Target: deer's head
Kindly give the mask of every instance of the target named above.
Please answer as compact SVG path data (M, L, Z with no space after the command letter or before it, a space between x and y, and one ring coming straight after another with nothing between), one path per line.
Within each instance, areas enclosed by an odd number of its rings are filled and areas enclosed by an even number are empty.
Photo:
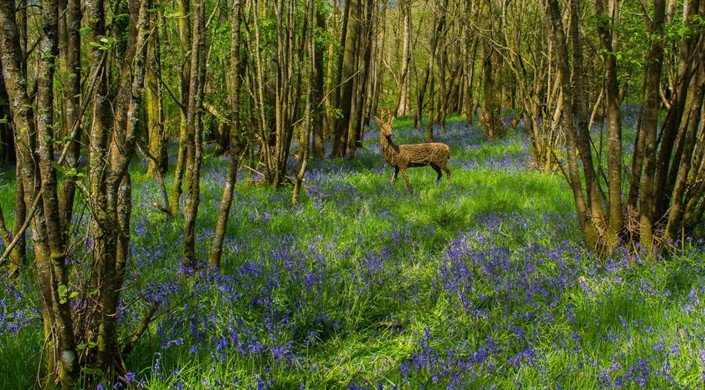
M385 109L381 112L380 117L375 117L376 122L380 125L380 132L381 136L386 137L390 137L392 134L392 124L394 120L393 116L392 116L390 111ZM386 116L386 121L385 119Z

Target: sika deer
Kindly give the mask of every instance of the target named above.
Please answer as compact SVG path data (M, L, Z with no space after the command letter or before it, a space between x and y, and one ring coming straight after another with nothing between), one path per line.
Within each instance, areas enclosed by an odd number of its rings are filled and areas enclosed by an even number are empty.
M375 117L381 128L380 133L380 138L381 148L385 161L395 168L391 181L391 185L395 183L397 175L400 170L404 179L407 191L410 191L409 181L406 172L407 167L431 166L437 173L437 182L442 178L442 170L446 173L447 180L450 184L451 178L451 174L447 166L447 162L450 156L450 150L449 146L443 143L431 143L409 144L396 145L391 138L392 134L392 123L394 119L389 111L387 110L381 114L383 118L386 111L388 121Z

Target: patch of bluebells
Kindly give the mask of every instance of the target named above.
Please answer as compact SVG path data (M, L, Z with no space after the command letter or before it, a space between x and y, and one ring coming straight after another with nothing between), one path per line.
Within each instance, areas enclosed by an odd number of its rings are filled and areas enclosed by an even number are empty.
M609 359L593 360L587 356L594 343L585 340L594 337L588 332L605 327L596 322L593 329L586 322L597 321L602 314L594 309L607 304L612 290L621 292L636 304L642 300L648 302L663 301L665 290L656 271L651 279L646 277L642 267L617 258L600 265L573 242L556 239L556 232L539 231L528 246L512 246L496 240L492 230L494 217L489 216L474 229L462 233L446 247L439 265L437 283L434 287L446 301L447 327L423 332L415 337L417 349L399 366L399 373L405 384L436 383L449 387L493 382L501 378L516 377L523 383L522 375L529 375L535 386L537 376L545 386L556 384L555 378L562 378L568 386L578 372L587 382L603 388L659 387L687 387L676 379L693 368L677 364L682 348L689 349L692 356L704 338L701 331L705 324L701 321L673 329L668 321L656 328L646 319L620 317L616 325L607 325L608 333L597 335L603 348L614 350ZM700 286L682 294L680 307L689 314L695 308L704 313L701 299L705 294L702 275L695 284ZM520 232L533 223L520 213L501 217L509 232ZM550 361L556 353L579 358L559 371ZM473 333L474 343L463 339L468 329ZM659 334L656 340L639 336ZM613 290L612 282L626 290ZM597 265L598 271L586 272Z
M288 191L236 191L220 274L184 272L180 268L179 225L164 222L150 204L159 200L151 183L136 188L132 254L119 316L122 329L133 329L145 312L158 303L160 308L149 334L158 348L147 374L179 388L204 387L264 388L291 385L278 382L282 377L321 378L328 374L330 362L317 356L332 342L363 331L366 337L399 338L409 347L405 356L380 356L376 367L361 366L360 371L374 372L374 379L350 378L347 388L502 388L501 384L517 387L687 387L683 379L694 372L705 374L704 324L705 274L700 250L691 253L693 260L676 267L639 260L623 252L603 260L592 257L570 238L576 227L571 214L481 213L469 216L461 231L432 248L426 242L436 238L440 227L401 219L393 206L402 200L414 202L398 188L389 188L386 178L367 188L352 182L351 176L362 172L386 173L372 130L369 147L359 150L355 161L311 160L306 177L308 199L316 210L290 209ZM460 151L451 162L457 167L526 170L526 156L518 151L474 162L472 157L484 140L477 128L453 121L444 129L434 128L437 139ZM6 287L0 294L0 335L13 334L29 326L40 327L38 311L27 312L27 292ZM216 165L204 166L203 187L210 188L202 208L215 211L224 170ZM623 309L632 306L653 308L669 320L660 324ZM209 243L213 233L211 212L197 232L200 243ZM398 331L377 331L371 324L385 318L400 319ZM375 224L353 220L364 211L375 214ZM453 186L441 201L450 203L459 190ZM417 131L398 132L400 141L420 135ZM493 141L514 147L519 139ZM610 310L617 298L624 300L624 307ZM206 258L206 245L199 245L199 257ZM188 372L180 364L201 365ZM439 317L438 321L427 320L429 312ZM602 353L596 357L594 344Z
M39 329L41 326L41 315L37 307L27 305L27 300L32 299L29 284L25 282L16 284L11 284L9 279L3 276L0 279L0 284L1 288L0 295L0 336L8 335L15 338L19 332L26 328Z

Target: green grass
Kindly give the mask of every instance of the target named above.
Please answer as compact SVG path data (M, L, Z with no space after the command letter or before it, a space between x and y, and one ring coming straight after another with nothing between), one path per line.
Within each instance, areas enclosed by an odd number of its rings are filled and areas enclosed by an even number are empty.
M560 176L532 170L525 140L519 132L499 141L484 141L478 130L457 119L435 137L451 146L452 184L435 182L436 173L429 167L408 170L413 191L407 194L402 183L388 184L393 169L385 165L379 153L378 135L372 130L354 160L312 160L298 208L290 205L290 191L247 185L245 172L236 189L220 277L188 278L179 273L182 220L170 220L150 205L159 198L156 184L144 176L144 164L134 164L133 257L123 296L121 331L127 335L149 302L162 301L162 309L126 363L129 370L145 388L329 388L575 388L624 387L694 388L702 384L705 271L700 243L688 242L688 252L671 260L639 258L625 253L598 260L581 248L570 192ZM0 292L0 383L30 384L35 378L41 357L42 336L34 288L23 288L20 293ZM205 260L209 248L227 160L209 155L204 165L198 253ZM423 132L410 129L410 119L395 122L395 142L421 142ZM12 200L11 187L0 189L0 201ZM28 266L22 286L33 284ZM31 316L18 316L20 310L34 310Z

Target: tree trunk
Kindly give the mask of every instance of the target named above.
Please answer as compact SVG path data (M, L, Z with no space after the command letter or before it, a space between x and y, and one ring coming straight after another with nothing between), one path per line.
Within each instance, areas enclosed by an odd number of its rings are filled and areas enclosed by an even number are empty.
M325 138L325 114L322 108L324 97L325 82L324 77L323 44L314 39L315 49L313 78L315 85L313 90L312 103L312 126L311 130L313 135L313 153L315 157L320 158L325 156L324 140ZM326 18L323 10L319 6L316 10L316 26L317 30L326 31Z
M240 51L241 42L240 35L241 11L242 4L239 0L234 0L231 18L232 22L232 29L230 59L230 69L233 86L231 90L230 102L231 108L230 159L218 215L214 237L209 257L209 269L214 270L220 269L224 239L227 228L227 223L232 201L239 163L240 152L243 147L240 131L240 96L242 76L240 70L241 66Z
M66 135L70 138L66 156L66 173L63 178L62 189L60 194L59 203L62 224L61 229L63 236L62 240L68 243L69 235L69 230L73 214L73 207L76 189L76 173L78 169L81 152L81 143L83 135L81 120L80 98L81 94L81 36L80 32L82 15L80 0L68 0L66 10L66 17L67 35L65 52L65 70L66 76L64 81L67 98L64 103L65 115L63 124Z
M656 170L656 161L658 116L660 104L660 84L662 68L664 46L663 37L665 13L665 0L654 0L654 13L648 33L652 36L650 50L647 59L647 66L646 97L640 121L641 126L638 130L643 145L641 149L636 149L634 155L633 174L640 178L639 181L632 180L630 192L634 192L633 198L639 197L639 237L643 247L652 250L653 246L654 217L656 210L653 178Z
M367 87L372 46L373 32L373 6L372 1L368 0L367 5L363 6L361 1L357 4L355 22L356 26L352 27L353 31L357 35L354 54L351 56L354 63L353 99L351 99L350 118L348 129L348 145L346 158L353 159L357 150L362 144L362 136L363 120L366 103L367 93ZM358 23L357 20L364 20L366 23ZM363 15L365 8L368 12Z
M339 57L337 69L338 69L336 81L336 97L335 102L337 106L342 112L342 116L336 122L332 155L335 159L344 157L347 140L348 129L350 118L350 106L352 97L353 85L352 77L354 70L354 62L353 54L355 49L354 42L356 28L358 21L353 21L352 32L351 37L348 37L348 27L352 3L359 0L344 0L345 3L343 15L343 21L341 33L341 49L342 53Z
M399 100L397 110L396 109L397 116L409 115L410 109L410 104L409 100L410 94L410 71L412 44L412 26L411 7L410 0L405 0L400 2L400 9L402 14L403 34L402 39L403 43L400 82Z
M149 65L147 70L146 79L145 99L146 103L147 131L149 150L148 167L147 176L152 177L158 175L163 177L167 174L168 168L168 152L167 147L168 135L164 126L164 111L162 103L161 68L161 43L158 29L155 29L151 37L148 48L148 61ZM161 11L150 15L152 25L157 25L159 20Z
M617 246L619 237L622 232L623 221L621 191L622 158L621 133L621 120L619 86L617 78L617 68L615 50L615 38L612 32L612 27L601 22L598 26L598 31L603 51L603 58L605 73L606 97L606 107L608 134L608 172L607 177L608 185L608 221L606 233L606 244L612 247ZM617 14L609 15L606 7L605 0L596 0L596 13L605 20L617 20ZM617 6L613 6L614 13L618 12Z
M308 83L306 89L306 101L304 109L304 123L303 128L304 136L300 138L304 141L300 147L300 154L301 165L297 174L294 188L292 192L292 203L295 207L298 203L298 198L303 184L303 180L308 160L308 141L313 123L312 113L312 102L314 95L314 91L311 83ZM307 25L305 45L308 56L308 72L316 78L317 67L315 39L313 35L313 30L314 0L307 0L307 12L306 17L308 21L305 25Z
M128 168L135 151L139 130L139 112L144 89L145 76L146 42L149 31L148 10L150 6L148 1L131 0L128 5L129 11L128 41L124 55L125 60L119 74L119 87L114 102L109 102L106 95L108 82L105 52L99 44L93 46L90 53L90 74L96 75L93 99L93 120L90 135L89 162L88 176L90 180L89 203L94 220L90 225L90 234L94 241L93 252L94 273L91 285L97 292L96 312L87 312L84 321L88 328L79 333L84 342L96 342L96 348L83 355L82 365L107 372L125 373L120 353L118 335L118 310L129 253L129 226L132 209L131 200L131 186ZM91 27L90 42L99 43L105 32L105 17L102 1L89 3L87 14Z
M7 164L16 162L15 147L15 141L14 132L11 123L11 112L9 103L9 99L4 81L0 76L0 161ZM2 74L2 64L0 64L0 74Z
M40 200L36 204L37 212L31 222L38 290L40 295L47 351L47 376L44 383L45 387L52 386L57 376L63 389L72 389L78 376L78 365L72 325L70 304L65 298L67 279L65 256L65 244L61 235L57 177L53 165L53 141L54 109L53 80L58 54L58 3L48 0L41 5L42 33L38 47L39 53L36 108L37 114L35 127L22 64L24 59L21 55L19 30L15 21L13 2L5 2L0 7L0 46L5 80L13 113L13 120L21 145L18 149L18 178L23 181L25 204L35 205L35 199Z
M568 180L574 197L577 216L583 239L588 247L596 248L600 239L600 234L591 221L582 188L580 169L577 152L578 148L578 140L576 128L571 114L564 118L564 125L566 140L566 152L568 167ZM574 101L573 92L570 81L569 56L564 30L561 11L558 4L558 0L548 0L549 13L553 32L552 36L557 55L556 61L561 82L563 103L564 107L571 107ZM593 162L583 160L583 166ZM575 51L581 49L574 46Z
M190 37L191 31L189 16L190 12L190 0L179 0L179 39L183 61L180 74L180 125L179 145L177 155L177 160L174 172L174 178L171 197L171 215L177 215L179 211L183 177L186 160L186 146L189 141L187 134L187 107L189 100L189 85L191 73L191 60L188 54L191 49L191 41Z
M202 141L203 123L202 119L203 103L203 96L206 72L205 59L206 54L205 29L205 0L197 0L194 5L194 13L191 58L191 69L187 115L187 124L186 165L184 199L184 241L183 266L192 270L196 268L198 264L195 252L196 239L195 234L195 228L198 209L200 202L200 170L202 162Z

